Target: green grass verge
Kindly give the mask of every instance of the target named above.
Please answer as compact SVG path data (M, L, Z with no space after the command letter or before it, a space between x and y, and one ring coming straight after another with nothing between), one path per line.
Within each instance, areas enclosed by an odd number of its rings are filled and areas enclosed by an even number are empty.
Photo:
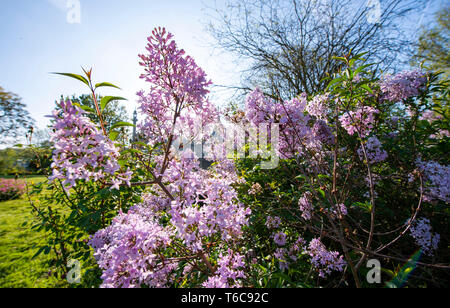
M22 198L15 200L0 202L0 288L38 288L61 287L66 286L64 282L59 281L50 275L46 262L49 256L42 254L33 260L32 258L37 251L37 247L41 245L45 240L45 231L39 232L31 229L30 225L22 227L23 222L33 222L33 217L29 203L26 194ZM27 181L39 182L46 181L45 177L33 177Z

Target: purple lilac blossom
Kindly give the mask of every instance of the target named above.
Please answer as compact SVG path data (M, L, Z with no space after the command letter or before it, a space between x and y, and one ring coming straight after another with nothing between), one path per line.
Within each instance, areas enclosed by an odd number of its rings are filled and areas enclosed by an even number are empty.
M367 106L363 106L354 111L349 111L345 113L339 119L342 127L347 131L349 135L353 135L358 132L362 137L367 137L371 132L375 123L375 114L380 113L377 109Z
M60 109L53 112L53 118L55 122L51 134L51 141L54 142L53 161L52 165L53 173L49 178L50 181L57 179L63 180L63 185L67 190L76 185L76 180L92 180L97 181L101 179L111 179L113 183L112 189L119 189L119 185L123 183L130 185L130 181L132 173L128 171L121 174L118 159L120 155L119 150L113 142L107 137L83 114L85 112L68 100L66 102L62 101L59 103Z
M429 219L424 218L420 218L412 223L410 228L410 232L411 236L415 239L417 245L421 247L424 254L432 256L435 250L437 250L440 239L440 235L436 233L437 234L432 233Z
M313 239L309 244L305 252L311 257L311 262L318 272L320 277L324 278L333 271L343 271L346 264L342 256L339 255L339 252L333 251L328 251L322 242L318 239Z
M387 75L383 76L380 82L381 98L382 100L387 101L397 102L419 95L420 91L424 86L427 80L427 78L425 74L419 71L406 71L395 75Z
M287 235L283 232L279 232L275 234L274 233L273 239L274 237L274 242L279 246L284 246L286 243L286 239Z
M313 213L313 207L311 203L311 198L309 193L305 193L299 200L298 205L299 205L299 209L302 214L302 218L308 221L311 220Z
M424 162L418 159L417 164L419 168L424 174L425 186L424 199L427 201L434 201L441 200L446 203L450 203L450 167L442 165L434 161Z
M387 151L383 150L382 145L378 138L375 136L373 136L369 138L365 144L365 147L368 161L373 164L385 161L386 160L388 156ZM362 148L361 148L357 151L361 160L363 161L365 160L364 153Z

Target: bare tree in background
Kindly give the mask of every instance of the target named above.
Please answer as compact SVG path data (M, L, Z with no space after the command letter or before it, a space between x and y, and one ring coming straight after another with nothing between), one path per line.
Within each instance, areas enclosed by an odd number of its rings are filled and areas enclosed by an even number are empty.
M401 28L402 21L422 9L427 1L389 0L358 0L229 0L225 9L216 9L209 29L219 47L240 57L250 61L250 66L244 71L242 83L238 88L242 90L249 90L258 85L269 96L280 96L284 99L291 98L303 92L310 94L324 89L327 83L323 79L337 70L340 64L332 57L355 53L368 52L365 58L372 63L376 63L380 69L390 69L395 60L402 59L402 55L411 53L413 38L407 36ZM410 57L404 57L406 63Z

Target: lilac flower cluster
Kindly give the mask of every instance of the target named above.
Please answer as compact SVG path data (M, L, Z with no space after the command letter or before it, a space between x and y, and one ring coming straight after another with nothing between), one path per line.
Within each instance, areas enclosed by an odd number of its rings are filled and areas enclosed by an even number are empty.
M140 55L141 60L140 65L144 67L145 73L140 76L151 85L148 95L142 91L138 92L140 110L146 117L143 123L138 126L152 144L157 144L165 141L174 131L174 117L177 117L178 127L182 130L194 131L197 123L201 125L212 123L218 119L218 113L216 109L205 97L210 92L207 88L211 83L206 77L206 73L196 65L195 61L189 56L185 55L185 51L178 48L176 43L173 39L173 35L164 29L158 28L153 31L152 36L148 37L147 55Z
M330 98L328 94L322 94L324 95L319 95L315 96L312 100L307 103L306 107L306 111L311 115L316 117L320 119L326 119L328 109L327 102L328 102Z
M216 178L206 172L198 171L193 167L199 163L191 159L172 164L166 175L173 183L167 187L176 198L171 203L161 191L159 196L154 194L144 196L144 201L132 208L129 213L120 215L113 222L111 226L96 233L90 243L94 250L100 266L103 270L104 287L124 286L134 287L144 284L148 286L161 287L170 282L172 270L178 266L178 262L171 262L161 257L172 242L176 241L193 255L199 255L205 252L205 246L209 238L219 238L225 242L230 242L241 236L243 226L247 224L247 217L251 213L236 201L237 194L226 181ZM219 286L231 280L232 276L222 276L220 270L208 282L205 286ZM169 223L164 226L158 223L158 219L164 216L164 212L170 215ZM111 261L116 259L115 253L120 256L117 266L111 266ZM142 242L137 241L136 235L142 235ZM128 279L124 281L122 275ZM144 268L145 263L149 266Z
M142 284L150 286L166 286L170 281L172 270L180 265L180 260L203 264L211 272L209 255L216 255L225 247L231 245L242 236L242 227L246 225L251 211L238 202L236 190L231 185L238 180L233 166L218 160L214 167L204 170L200 168L198 158L190 151L186 149L179 155L173 155L170 146L172 137L177 133L176 129L192 131L214 121L218 115L217 111L206 99L208 82L205 74L184 51L178 49L170 34L163 29L156 29L148 40L147 55L141 57L145 72L142 78L151 83L150 93L146 95L142 92L138 93L140 110L147 116L140 127L151 145L156 146L160 143L166 144L153 154L152 160L156 165L154 172L155 176L161 179L161 184L151 188L149 194L143 196L143 202L137 205L127 214L121 214L108 229L101 230L95 235L91 242L103 271L104 286L122 285L135 286ZM228 251L228 255L222 254L217 262L219 267L211 275L204 285L208 287L220 287L239 286L237 279L242 278L243 258L236 252ZM115 266L108 266L113 258L121 261ZM146 238L142 243L136 240L136 233ZM211 241L220 243L214 248L210 247ZM122 277L133 277L130 283ZM116 250L118 256L110 255ZM215 249L214 254L210 254L210 249ZM206 135L201 141L208 140ZM166 257L173 254L173 259Z
M208 288L220 288L241 287L240 279L246 278L243 270L245 266L244 257L238 253L233 252L230 248L226 254L220 254L218 258L218 268L216 271L216 275L212 276L206 281L202 285L203 287Z
M429 121L427 122L432 123L439 120L443 120L443 116L439 114L433 110L425 110L420 117L420 120Z
M315 139L321 142L322 144L331 145L335 144L335 137L332 132L330 127L328 126L326 122L320 120L315 122L312 128L312 133Z
M258 183L254 183L256 184L253 184L251 188L248 192L249 195L256 195L261 193L262 192L262 188L260 184Z
M365 144L365 148L367 156L368 161L372 164L382 162L386 160L388 156L387 151L383 150L382 145L378 138L375 136L373 136L369 138ZM363 161L365 160L364 153L362 148L361 148L357 151L361 160Z
M101 179L111 178L113 183L112 188L119 189L119 185L126 182L129 186L132 173L129 171L123 173L119 172L121 168L118 161L120 155L119 150L112 141L101 132L84 114L82 109L74 105L69 99L66 102L61 101L59 105L60 109L55 110L52 117L54 120L53 131L51 134L51 140L54 144L53 161L52 166L53 174L49 178L50 182L56 179L62 180L65 188L68 189L76 185L76 180L92 180L97 181Z
M310 193L305 193L299 200L298 204L300 212L302 212L302 218L306 220L307 221L311 220L313 213L313 206L311 202L311 197Z
M171 223L175 228L177 232L176 236L181 239L190 250L194 252L202 251L203 241L207 238L215 235L219 235L223 241L230 241L242 235L242 227L248 224L247 217L250 213L250 210L245 208L236 201L237 194L228 184L224 184L220 179L197 178L197 182L192 185L203 183L197 190L193 196L185 195L177 200L172 202L169 213L171 216Z
M432 124L437 121L441 121L445 118L440 114L433 110L425 110L420 117L420 120L428 121L431 125ZM441 139L445 137L450 138L450 131L449 131L445 129L440 129L437 133L430 135L430 138L435 139Z
M274 237L274 242L279 246L284 246L286 244L286 240L287 236L284 232L279 232L275 234L274 233L273 239Z
M347 208L344 203L343 205L342 203L340 204L336 204L336 209L334 210L334 214L339 217L340 216L345 216L349 213L348 212Z
M425 186L424 199L427 201L432 201L441 200L446 203L450 203L450 166L445 166L438 163L434 161L424 162L418 159L417 164L419 168L424 174L424 179L426 182Z
M367 137L371 132L375 123L375 114L379 113L378 109L368 106L363 106L354 111L349 111L340 117L340 122L343 128L347 131L349 135L353 135L358 132L362 137Z
M287 256L288 254L288 250L285 248L277 248L274 254L274 256L278 261L280 270L284 271L288 269L290 264L289 259Z
M268 216L266 222L266 227L269 229L276 229L281 225L281 221L280 217L276 216Z
M318 272L320 277L324 278L327 274L331 274L332 271L343 271L344 267L346 266L346 262L344 261L343 256L339 256L339 252L333 251L328 251L323 243L318 239L313 239L309 244L305 251L311 258L311 262Z
M306 241L300 236L289 249L285 248L279 248L275 251L274 256L279 262L279 266L282 271L288 269L291 263L297 261L299 253L309 256L311 259L311 263L318 272L320 277L324 278L333 271L342 271L346 265L346 263L342 256L336 251L328 251L320 239L314 238L306 247Z
M142 206L134 206L127 214L121 213L113 219L112 225L97 232L91 239L89 243L94 249L94 255L98 264L103 271L102 277L103 281L102 287L111 288L121 287L126 288L140 287L144 285L152 287L163 287L170 281L172 272L178 264L175 262L165 261L160 258L160 252L172 242L169 235L173 232L168 228L163 228L154 220L153 213Z
M395 75L387 75L383 76L380 82L381 98L382 100L387 101L398 102L411 97L418 95L425 84L427 80L427 76L423 73L419 71L406 71Z
M410 227L410 232L411 236L416 240L417 245L421 247L424 254L429 255L433 255L438 246L440 239L440 235L436 233L437 234L432 233L429 219L422 218L413 222Z
M175 99L182 101L188 105L195 105L202 109L205 98L209 91L205 88L211 84L211 81L207 80L205 72L197 66L193 58L186 55L184 50L178 48L176 43L173 39L173 34L169 33L163 28L159 28L152 31L152 35L148 38L147 55L140 55L141 60L140 65L144 67L145 73L140 76L151 84L151 93L158 103L164 102L169 103L173 103Z
M245 110L245 114L248 121L253 125L258 126L262 123L270 124L275 123L280 124L280 133L279 152L285 158L291 157L296 154L303 153L306 144L310 143L312 137L311 128L307 125L310 119L309 115L304 114L307 102L307 98L305 93L298 98L283 102L275 101L266 97L258 88L247 96Z

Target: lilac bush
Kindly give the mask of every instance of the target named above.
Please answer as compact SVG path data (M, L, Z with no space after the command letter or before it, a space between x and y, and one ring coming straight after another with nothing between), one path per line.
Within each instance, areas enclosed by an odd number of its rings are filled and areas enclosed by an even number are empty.
M113 97L97 102L95 92L98 87L116 87L108 83L92 84L92 71L85 71L86 76L67 74L89 85L97 110L86 110L74 103L62 100L53 114L53 159L51 184L71 213L60 217L49 211L35 210L49 221L70 221L70 232L83 229L73 247L85 246L88 259L93 255L96 269L101 270L101 287L254 287L339 286L367 286L363 277L365 261L374 258L388 259L392 268L408 261L408 256L420 246L426 258L417 264L436 270L444 266L436 263L432 256L438 257L446 226L433 217L448 215L441 209L449 203L449 163L443 152L449 144L445 126L446 114L441 105L433 102L433 95L445 95L435 75L416 71L373 79L367 65L357 66L362 63L361 55L342 57L343 66L322 93L302 93L288 100L265 94L258 88L249 93L243 105L234 109L226 118L232 122L254 129L231 137L240 153L251 154L246 157L220 155L227 151L228 143L217 138L217 131L210 128L224 119L223 115L208 97L211 82L194 60L178 47L171 34L162 28L156 28L148 39L145 54L139 56L143 72L140 77L147 82L148 88L137 93L141 122L137 125L138 137L130 146L115 141L114 128L131 124L118 123L108 130L102 121L102 109ZM63 264L69 255L77 255L62 244L75 238L53 222L52 227ZM273 169L263 169L263 142L281 159ZM279 144L271 144L273 131L269 134L260 128L277 128ZM85 112L96 112L100 123L92 123ZM199 160L210 159L211 166L204 167ZM194 144L206 145L199 153Z

